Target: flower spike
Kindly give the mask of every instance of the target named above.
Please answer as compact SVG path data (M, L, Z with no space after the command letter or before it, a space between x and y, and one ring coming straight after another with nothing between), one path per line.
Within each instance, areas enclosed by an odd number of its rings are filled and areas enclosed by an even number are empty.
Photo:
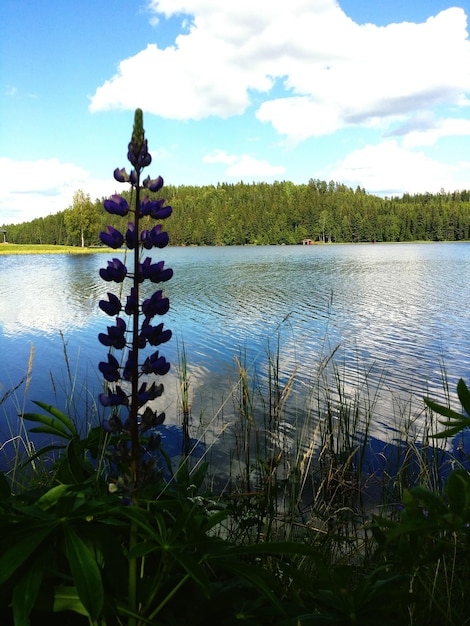
M169 237L160 223L141 229L139 219L162 220L172 215L172 208L162 199L152 199L147 195L141 200L142 191L157 193L163 186L163 177L149 177L141 182L141 173L152 161L144 131L142 110L136 109L132 136L128 148L128 159L132 167L129 174L124 168L116 168L113 174L116 181L132 185L132 209L125 197L116 194L104 201L104 208L108 213L119 217L132 216L124 234L111 225L100 235L101 242L113 249L124 247L131 252L124 261L116 257L98 272L104 281L127 284L131 281L130 288L120 297L108 291L107 300L100 300L99 307L107 315L115 318L115 325L107 326L107 332L99 333L98 338L101 344L109 348L107 359L100 362L98 366L108 387L107 392L99 395L101 405L112 410L112 416L103 420L103 428L116 439L113 445L115 460L119 466L128 468L129 475L122 476L118 481L132 486L130 495L135 502L140 482L152 476L142 458L144 446L139 439L141 434L163 424L165 412L158 412L146 405L162 396L164 386L154 380L170 371L170 363L158 351L148 355L143 354L146 349L167 343L172 338L171 330L165 329L163 323L152 324L152 319L169 311L169 301L160 288L141 302L140 285L146 281L153 284L167 282L173 276L173 269L164 267L164 261L154 262L149 256L141 262L141 250L162 249L168 245ZM160 436L152 431L147 441L147 451L159 444ZM122 366L113 354L113 350L124 350ZM128 316L127 323L121 316ZM118 412L128 413L121 417Z

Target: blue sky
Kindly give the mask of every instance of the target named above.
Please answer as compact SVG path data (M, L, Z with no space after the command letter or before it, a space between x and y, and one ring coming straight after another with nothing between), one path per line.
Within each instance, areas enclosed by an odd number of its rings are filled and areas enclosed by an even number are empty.
M80 0L1 0L0 52L0 224L16 223L62 211L71 204L73 193L81 188L94 199L115 192L112 171L125 165L134 109L141 106L153 161L149 174L163 176L167 184L214 184L220 182L289 180L304 184L311 178L335 180L382 196L470 188L470 0L251 0Z

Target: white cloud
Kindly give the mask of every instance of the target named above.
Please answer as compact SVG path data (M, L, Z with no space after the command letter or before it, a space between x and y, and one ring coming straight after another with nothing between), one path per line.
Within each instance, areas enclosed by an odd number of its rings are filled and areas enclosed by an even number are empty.
M239 158L235 155L229 155L224 151L217 149L212 152L204 157L202 159L204 163L219 163L230 164L236 162Z
M446 119L441 121L437 121L433 127L413 130L404 136L403 145L406 148L410 148L422 146L429 146L433 145L441 138L455 136L460 137L470 135L470 120L453 118L455 119Z
M221 150L216 150L203 158L203 163L222 163L229 166L225 170L226 176L237 178L242 178L263 179L275 176L279 174L283 174L286 170L284 166L277 166L271 165L267 160L259 160L249 155L230 155Z
M72 203L73 194L79 189L89 193L92 200L113 193L113 180L101 181L92 179L91 174L79 166L69 163L62 163L56 159L33 161L15 161L11 159L2 157L0 161L0 170L2 174L2 184L0 188L0 224L19 223L63 211Z
M280 133L295 141L316 135L329 134L349 125L385 126L402 116L439 104L462 106L470 89L470 43L467 37L465 12L460 8L450 8L420 24L404 23L379 27L371 24L359 25L348 18L335 0L292 0L288 3L280 0L192 0L152 0L149 5L156 15L177 16L190 21L189 31L179 35L174 45L162 50L154 43L138 54L121 62L117 74L96 90L89 107L93 111L114 108L135 109L138 105L153 114L172 119L201 119L212 115L226 117L241 114L249 107L251 90L268 95L257 111L258 120L271 124ZM271 88L282 81L285 96L274 98L268 96ZM155 80L155 88L141 89L142 85L151 85Z
M400 147L395 140L388 140L374 146L368 145L349 154L342 163L328 172L328 178L342 182L353 187L359 185L369 192L384 195L400 195L405 192L413 193L424 192L436 193L442 188L448 191L453 191L457 189L468 188L468 177L469 163L463 163L456 165L450 165L431 159L422 152L414 152Z

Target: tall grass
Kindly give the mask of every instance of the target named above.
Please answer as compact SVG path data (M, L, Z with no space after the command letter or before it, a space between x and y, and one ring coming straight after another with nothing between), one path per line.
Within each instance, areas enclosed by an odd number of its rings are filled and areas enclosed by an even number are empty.
M35 472L38 468L38 462L33 462L27 470L27 477L22 467L26 459L33 455L35 451L34 444L30 437L24 422L18 417L24 412L33 370L34 352L34 344L31 344L30 353L25 373L20 380L4 393L0 400L0 406L3 412L3 421L10 435L6 440L1 442L0 449L3 460L3 466L8 468L8 473L11 483L17 487L21 487L31 479L31 471Z
M335 360L336 349L320 362L312 378L310 394L299 402L295 369L288 376L280 370L280 352L267 353L267 374L263 376L255 370L248 371L241 355L235 359L236 376L229 393L232 411L218 418L220 438L209 442L205 457L210 460L212 448L217 447L217 466L210 466L207 482L211 491L228 500L233 513L228 531L233 539L256 541L305 537L314 528L317 541L323 536L335 537L334 544L342 556L348 543L351 554L364 551L365 528L373 513L379 511L394 515L405 490L419 484L441 492L443 487L442 469L451 460L445 457L445 444L432 440L439 426L434 415L424 406L416 412L411 404L394 403L396 413L389 418L392 426L385 430L382 443L372 436L371 428L377 420L375 412L381 393L380 386L369 384L368 373L357 366L357 390L347 389L341 366ZM197 437L204 440L204 433L199 422L194 429L188 420L190 413L190 366L184 353L180 373L182 427L187 439Z

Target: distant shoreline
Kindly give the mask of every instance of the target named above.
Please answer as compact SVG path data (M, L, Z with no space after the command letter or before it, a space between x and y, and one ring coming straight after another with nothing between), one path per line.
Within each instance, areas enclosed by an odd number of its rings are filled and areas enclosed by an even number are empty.
M87 247L83 248L76 246L71 246L43 244L16 244L2 243L0 246L0 255L46 254L89 254L105 252L109 252L110 249L105 247Z
M108 253L112 250L107 247L87 247L41 244L18 244L0 243L0 255L55 254L73 254L78 255L83 254ZM315 242L309 245L295 244L288 244L303 247L317 246L350 245L381 245L410 244L469 243L469 240L461 240L457 241L453 240L435 241L421 240L415 241L373 242ZM195 245L193 246L176 246L179 247L205 247ZM116 250L116 252L124 251L124 248L120 250ZM256 247L255 245L249 244L250 247ZM274 245L288 245L286 244L271 244ZM224 247L237 247L235 246L221 246Z

